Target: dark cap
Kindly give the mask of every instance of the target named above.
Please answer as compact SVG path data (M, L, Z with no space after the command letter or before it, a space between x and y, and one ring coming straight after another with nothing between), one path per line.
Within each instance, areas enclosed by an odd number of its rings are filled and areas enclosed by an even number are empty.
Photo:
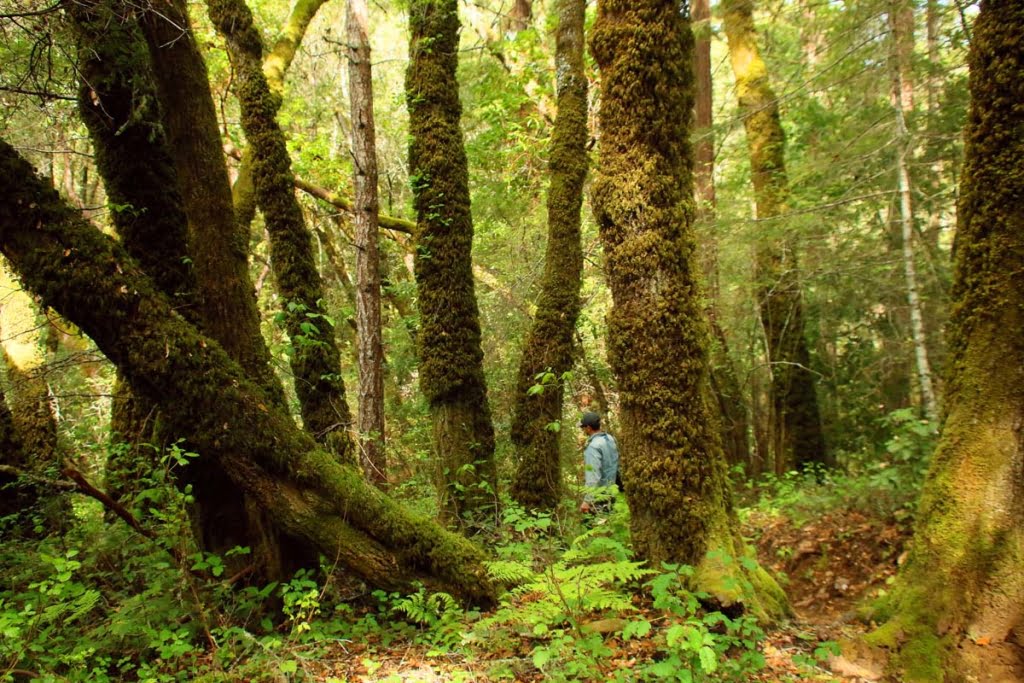
M582 416L579 423L579 427L589 427L595 429L600 429L600 416L594 412L585 412Z

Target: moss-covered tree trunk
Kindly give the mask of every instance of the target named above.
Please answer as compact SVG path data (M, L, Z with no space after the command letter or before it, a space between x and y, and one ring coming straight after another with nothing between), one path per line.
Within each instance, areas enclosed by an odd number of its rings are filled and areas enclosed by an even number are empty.
M730 56L750 152L752 180L758 220L767 221L755 249L755 273L761 321L765 332L768 359L771 367L772 448L777 473L812 463L829 463L804 328L802 295L796 253L791 236L778 228L778 222L769 220L784 215L788 188L785 166L785 139L779 116L778 101L769 83L767 70L758 47L751 0L723 0L723 11Z
M260 331L260 318L248 269L248 236L236 229L226 168L210 86L183 0L155 0L140 19L150 56L162 118L188 227L188 251L194 267L202 327L265 393L264 404L285 410L284 391L270 364L270 356ZM194 459L182 474L184 482L192 484L196 503L193 518L197 540L205 550L222 554L238 545L252 548L257 572L251 575L256 581L284 577L293 568L315 564L315 555L297 545L269 521L268 515L231 480L222 465L214 457Z
M581 304L579 295L582 269L580 234L583 187L587 172L587 81L584 71L584 2L580 0L561 0L557 4L556 64L558 113L552 136L549 167L550 181L547 204L548 216L548 239L545 257L545 268L535 317L527 338L519 368L511 437L520 460L511 486L511 495L527 508L553 509L560 501L562 482L558 432L549 426L561 421L564 391L562 376L573 367L574 334ZM539 383L537 375L551 372L553 381L545 383L541 393L531 393L530 388Z
M170 432L187 433L201 458L214 459L255 504L268 512L274 523L349 571L375 585L390 588L408 587L417 578L476 604L492 604L495 593L482 564L483 555L472 543L402 508L365 481L355 467L341 463L296 426L288 414L267 401L264 392L243 373L214 340L201 336L190 324L175 315L167 298L158 292L118 244L104 236L63 203L55 191L6 142L0 141L0 192L8 199L0 205L0 249L19 273L24 284L89 335L139 392L158 403Z
M226 41L235 71L235 90L241 108L241 124L251 150L253 176L257 205L263 214L270 239L271 263L291 344L290 362L304 427L317 439L343 460L353 460L355 455L348 432L352 422L340 369L340 357L333 326L325 309L322 280L315 263L312 239L294 191L294 177L284 135L276 120L277 105L263 72L261 36L253 23L251 12L243 0L209 0L207 4L211 21Z
M714 180L715 155L713 121L713 92L711 50L710 0L696 0L691 4L695 36L694 65L695 80L694 137L695 158L694 181L698 232L701 236L699 257L706 287L707 309L712 332L711 359L711 385L719 409L723 447L728 463L746 466L750 464L749 427L746 404L729 350L728 340L719 319L719 298L718 237L716 231L716 198Z
M1024 248L1024 107L1024 0L1005 0L981 3L969 56L971 102L965 134L965 162L961 181L949 341L951 355L947 380L943 430L923 489L910 554L891 595L876 616L888 621L868 639L896 651L895 666L902 681L973 680L984 666L977 644L991 647L1019 634L1024 621L1024 431Z
M692 71L693 39L687 19L673 0L600 0L590 45L601 72L600 155L593 191L595 212L605 252L607 276L614 302L608 318L609 358L620 388L623 479L630 508L633 544L639 556L658 566L662 562L686 563L698 567L697 584L726 603L744 599L752 609L775 613L784 608L778 587L747 555L735 526L715 412L707 403L707 328L699 287L693 212L693 155L689 137L694 88ZM755 586L748 594L743 585Z
M366 0L348 0L346 11L346 31L348 38L349 84L352 126L351 139L352 143L354 202L353 222L355 231L357 286L355 307L358 342L359 401L358 410L359 459L368 477L379 485L386 485L388 477L384 437L384 365L381 314L381 285L378 225L379 221L378 182L375 123L374 118L371 56L368 21L368 4Z
M133 18L125 15L127 5L99 0L76 3L69 7L78 43L80 85L78 99L78 111L92 139L95 162L113 209L111 219L124 247L163 292L171 298L180 314L195 324L201 314L195 298L196 286L187 249L187 224L173 163L168 151L146 45ZM115 384L111 423L112 445L106 473L108 491L116 498L131 497L156 465L155 406L132 393L129 385L119 376Z
M263 61L263 71L268 84L278 104L284 92L285 75L296 54L308 27L326 0L297 0L293 6L289 15L273 48ZM232 194L239 231L243 234L248 233L257 208L255 189L252 173L252 150L248 147L243 153L238 169L238 174L232 186Z
M493 429L484 375L478 307L476 302L471 257L473 234L466 157L460 125L461 107L456 77L460 25L456 0L412 0L410 7L410 62L406 76L406 94L410 119L409 167L417 217L417 244L415 266L421 324L418 335L420 386L428 401L432 418L437 481L442 513L450 521L469 521L493 508L497 497Z
M198 286L204 331L219 342L236 362L267 391L268 399L281 406L285 404L283 389L272 368L269 353L260 332L260 317L248 268L248 234L236 230L230 187L214 104L205 64L198 48L184 0L153 0L142 16L142 26L151 55L163 120L188 223L190 253Z

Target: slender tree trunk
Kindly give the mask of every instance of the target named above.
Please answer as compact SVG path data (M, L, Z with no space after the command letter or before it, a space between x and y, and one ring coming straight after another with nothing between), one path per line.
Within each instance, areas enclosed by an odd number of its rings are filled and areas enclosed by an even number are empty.
M994 646L1020 632L1024 619L1024 472L1024 335L1024 206L1024 111L1019 104L1024 100L1024 3L1020 0L982 1L969 56L971 102L965 134L965 160L959 203L952 314L949 331L950 353L943 431L923 489L913 544L892 592L875 617L888 622L869 636L869 642L893 649L898 677L909 682L971 680L985 668L979 645Z
M458 7L455 0L412 0L410 7L410 62L406 76L406 94L410 119L409 165L417 217L416 278L419 290L421 325L418 336L421 388L428 401L432 417L437 481L442 513L449 521L468 521L471 528L495 506L497 498L493 429L484 375L478 307L475 295L471 255L473 235L466 156L460 126L461 106L456 76L459 28Z
M550 186L548 196L548 239L545 257L545 269L535 316L527 338L519 368L511 436L520 460L511 485L511 495L521 504L529 508L552 509L558 504L563 490L558 431L549 426L561 422L564 392L563 375L573 367L573 338L581 304L579 296L583 261L580 240L581 209L588 162L586 146L588 138L587 80L584 70L584 1L580 0L561 0L557 5L556 63L558 112L552 136L550 158ZM542 373L551 373L554 377L539 394L529 391Z
M760 314L765 331L772 378L772 439L775 462L787 469L813 463L831 464L822 429L813 375L810 369L810 355L804 332L803 308L798 266L792 236L785 235L760 235L755 257L755 270L759 292ZM784 133L780 123L777 99L769 84L766 68L758 50L752 0L723 0L724 22L751 159L752 176L758 220L767 220L784 215L788 190L784 159L785 147ZM778 230L773 223L766 223L764 230Z
M354 172L354 207L353 219L355 230L357 283L356 314L359 360L359 394L358 415L359 459L369 479L381 486L387 485L387 468L384 435L384 386L381 307L380 255L378 245L378 179L372 83L371 51L368 34L368 9L366 0L348 0L346 12L346 27L348 39L349 83L352 123L352 152Z
M693 156L689 138L694 88L692 70L693 40L688 23L673 0L599 0L598 13L591 35L591 51L601 71L600 158L593 189L595 215L605 252L607 277L614 301L608 317L609 358L620 388L623 480L631 512L632 539L637 555L656 566L665 561L697 566L696 584L724 603L743 602L754 611L779 613L784 609L785 597L767 574L752 561L726 563L721 556L750 558L736 529L715 413L707 404L707 328L696 275L697 249L692 216Z
M890 70L892 81L892 97L896 118L898 142L897 163L897 183L900 205L901 247L905 284L921 403L926 417L934 423L938 418L937 403L928 356L914 252L915 217L913 209L909 159L912 155L912 141L905 116L913 110L913 88L909 70L913 49L913 8L900 0L893 0L889 14L891 41Z
M712 109L713 99L711 64L711 51L710 0L695 0L692 6L692 19L695 25L694 71L695 75L695 159L694 178L697 226L704 226L704 236L700 243L700 259L707 299L707 313L710 320L713 340L711 348L712 373L711 384L721 416L722 440L727 462L747 466L750 460L747 409L730 355L726 336L718 316L719 288L718 249L715 228L716 204L714 178L715 153Z
M235 89L241 107L241 123L253 155L253 174L257 203L264 216L270 238L271 262L291 344L290 362L304 426L318 440L344 460L354 460L355 454L348 433L352 421L346 398L334 328L323 307L323 286L314 258L311 236L294 192L294 178L284 136L275 118L277 106L262 69L262 42L245 0L208 0L210 20L226 41L236 72Z
M0 194L9 200L0 204L0 249L16 269L27 287L86 332L140 393L157 402L172 433L187 433L202 457L220 463L232 482L268 513L275 524L359 577L387 589L408 588L417 578L477 605L492 605L495 595L478 548L466 540L404 509L366 482L356 468L341 463L296 426L284 411L266 402L264 392L241 372L214 340L206 338L174 314L167 300L137 268L120 246L89 225L60 199L8 143L0 141Z

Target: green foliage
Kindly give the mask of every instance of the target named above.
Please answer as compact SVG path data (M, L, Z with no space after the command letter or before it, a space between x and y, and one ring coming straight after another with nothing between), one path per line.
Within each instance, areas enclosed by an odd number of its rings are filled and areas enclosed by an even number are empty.
M763 635L752 616L733 619L719 611L705 607L709 596L689 590L693 567L666 564L659 572L633 559L627 541L627 511L621 501L607 522L580 534L554 563L539 562L534 570L523 559L491 562L488 566L495 580L516 585L503 599L500 608L475 626L473 638L496 644L524 635L539 643L532 648L531 661L550 680L677 680L681 681L742 680L765 664L757 648ZM658 651L652 660L640 663L628 671L607 666L612 652L610 637L623 640L653 639ZM530 515L515 514L511 520L522 529L531 529Z
M747 497L752 507L768 513L785 514L798 524L829 511L841 508L862 510L883 516L893 514L902 522L911 515L938 435L933 424L921 419L912 409L901 409L881 418L879 429L889 433L890 437L882 446L855 453L841 453L839 458L842 469L811 468L802 472L792 471L780 476L765 475L759 483L745 482L740 496Z

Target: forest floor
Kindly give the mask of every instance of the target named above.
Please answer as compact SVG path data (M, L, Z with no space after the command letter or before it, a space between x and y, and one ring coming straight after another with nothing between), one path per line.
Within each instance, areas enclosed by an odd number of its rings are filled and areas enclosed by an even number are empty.
M895 574L910 534L908 525L890 515L885 519L855 510L836 510L797 524L784 515L758 511L746 515L745 533L755 542L760 562L781 578L797 616L785 626L768 631L760 646L766 665L748 681L825 681L840 682L884 681L884 662L859 657L854 661L838 654L836 643L853 640L868 628L855 615L858 605L882 592ZM434 651L428 646L396 642L388 645L378 642L347 643L336 652L336 657L324 657L303 667L320 680L436 683L442 681L487 681L494 680L543 681L546 676L532 665L530 651L535 643L526 637L506 649L488 647L477 657ZM604 664L608 672L630 668L655 653L650 639L623 640L616 634L605 638L612 651ZM994 678L984 683L1006 683L1024 680L1020 678ZM506 673L498 678L491 675L500 666Z
M890 514L882 517L851 509L838 509L796 524L785 515L759 511L748 514L743 527L756 546L760 562L781 578L797 616L784 626L768 631L759 647L766 666L746 680L769 682L815 681L841 683L865 683L894 680L885 676L885 661L862 650L851 656L848 646L840 656L837 644L852 644L871 627L858 618L858 608L887 589L905 555L905 545L910 536L909 521ZM526 637L506 649L486 647L479 657L434 651L427 646L398 643L349 643L336 652L337 657L326 657L304 667L319 680L438 683L442 681L546 680L544 673L534 667L529 653L535 642ZM622 640L619 634L605 637L612 654L604 661L605 680L620 679L622 673L655 654L650 639ZM1012 652L991 647L980 653L989 664L989 673L976 683L1012 683L1024 680L1019 648ZM505 672L499 677L492 674L498 667Z

